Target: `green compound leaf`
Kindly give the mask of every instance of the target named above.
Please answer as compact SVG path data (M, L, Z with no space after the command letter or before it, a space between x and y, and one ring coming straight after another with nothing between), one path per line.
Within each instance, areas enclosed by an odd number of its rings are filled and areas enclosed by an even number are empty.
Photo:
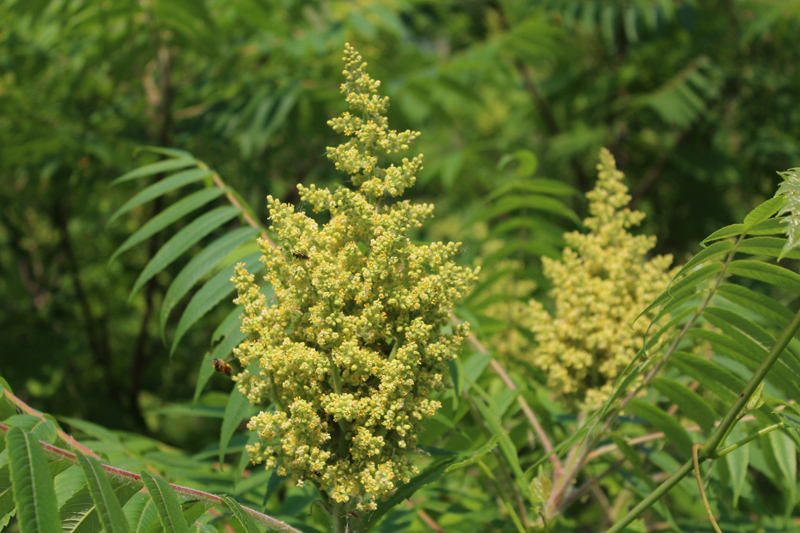
M775 265L749 260L741 260L730 263L728 271L733 274L765 282L794 292L800 294L800 275L781 267Z
M729 241L720 241L700 251L685 264L676 275L675 280L698 265L704 262L725 254L733 248L733 243Z
M191 531L193 530L191 527L198 518L203 515L208 508L208 505L204 502L196 501L193 501L182 504L182 511L184 520ZM160 533L164 532L164 528L159 520L155 520L150 526L145 533Z
M688 292L693 292L697 284L722 270L723 264L718 262L703 266L685 276L679 280L672 283L668 289L658 297L637 316L634 322L647 313L656 307L665 303L674 298L684 298L688 296Z
M37 439L32 435L16 427L12 427L5 436L9 461L10 473L20 530L26 533L60 533L61 529L59 516L56 504L56 497L52 479L45 456Z
M62 530L66 533L96 533L102 531L102 526L99 517L95 511L95 505L88 484L84 484L80 489L73 494L63 503L59 509Z
M197 519L201 517L208 509L209 505L201 501L197 501L184 504L183 512L184 518L189 525L193 525Z
M179 158L159 162L143 166L131 171L116 179L111 184L112 186L139 178L180 169L196 165L197 161L192 158Z
M743 241L736 250L740 252L752 255L759 255L780 258L800 259L800 251L792 250L786 251L787 239L775 237L754 237Z
M178 303L191 289L200 280L219 265L221 257L225 257L242 244L254 238L258 230L250 227L244 227L233 231L221 237L206 247L186 265L176 277L168 289L161 307L160 316L160 329L163 338L165 325L173 309Z
M57 507L60 509L64 502L76 492L86 485L85 478L79 466L74 464L54 478L54 484L57 500Z
M573 221L578 225L582 225L577 215L561 201L550 197L538 195L511 195L503 198L481 211L470 223L475 223L485 221L518 209L529 209L551 213Z
M93 497L89 483L84 483L81 487L67 498L59 509L63 532L73 533L92 533L100 531L104 528L102 518L98 512L98 506ZM140 487L134 485L118 484L112 490L111 494L120 507L139 491ZM115 519L127 522L124 513Z
M731 475L731 482L733 489L733 499L732 504L735 509L738 505L738 501L745 483L749 462L749 444L746 444L724 456ZM735 428L731 433L726 444L730 445L743 439L746 435Z
M789 252L797 247L800 243L800 178L798 178L798 167L787 171L777 173L785 179L780 185L776 195L781 196L785 199L785 203L782 207L780 214L789 213L789 216L781 219L788 239L779 257L780 258L786 257Z
M751 344L755 341L759 344L762 349L769 350L775 342L775 338L760 326L749 319L731 310L714 306L709 306L705 312L704 317L712 316L718 323L727 325L730 328L734 328L750 337L746 341Z
M717 417L713 410L700 395L677 381L665 378L654 378L651 382L652 386L667 397L679 407L684 416L688 417L700 426L702 430L708 434L712 431Z
M231 279L234 275L235 265L231 265L213 276L191 299L178 324L170 351L171 356L187 330L207 313L235 290L235 286ZM264 264L260 262L261 252L244 257L240 262L245 263L245 268L252 274L256 273L262 269Z
M217 529L208 524L202 524L198 522L195 522L189 526L190 533L218 533Z
M477 408L493 435L499 439L499 447L502 455L514 475L515 481L518 485L523 485L522 490L526 491L528 487L525 481L526 477L519 462L519 457L513 442L506 431L503 427L501 419L502 415L494 401L477 383L471 382L472 386L486 402L485 404L477 399L471 401Z
M760 235L766 235L781 234L785 233L785 226L782 225L781 220L773 218L761 222L749 229L746 233L753 236ZM736 237L744 233L744 224L733 224L716 231L701 242L704 245L709 242L725 238Z
M118 256L132 247L144 241L186 215L224 194L223 189L205 189L197 192L177 202L157 215L146 223L126 240L112 255L107 264L112 263Z
M117 496L112 488L111 483L100 463L95 458L77 454L78 461L87 481L96 510L105 533L129 533L128 524Z
M171 191L200 180L213 174L208 170L204 169L192 169L184 171L159 181L143 190L128 201L112 215L106 225L110 225L114 220L138 206L153 200ZM224 193L223 189L211 189L220 191Z
M793 506L794 508L797 475L796 448L793 440L782 431L778 430L769 433L769 440L782 476L784 490L786 490L786 494L787 506L790 511Z
M626 409L633 414L642 418L664 433L669 441L675 445L679 453L686 458L691 457L691 450L693 442L689 435L676 419L657 407L639 400L632 400L627 404Z
M773 218L758 224L749 230L747 233L752 236L763 235L785 234L786 229L784 224L785 218Z
M123 510L132 533L145 533L154 522L158 521L158 515L155 503L148 493L138 492L128 501Z
M211 342L214 343L226 336L240 329L242 323L241 319L242 311L238 306L232 310L212 333Z
M748 288L733 284L722 284L717 291L718 295L749 310L762 316L780 328L784 328L789 324L794 314L784 305L769 297L756 292Z
M724 227L714 232L703 240L702 243L704 245L709 242L716 240L733 237L739 236L744 230L744 224L738 223L740 224L735 224Z
M2 530L9 522L16 512L13 496L13 492L8 463L0 468L0 530Z
M134 151L134 156L135 156L142 152L155 153L171 158L186 159L193 159L192 154L186 151L174 148L161 147L159 146L145 145L143 146L138 146Z
M217 228L236 217L240 212L236 207L227 206L217 208L201 216L175 234L156 254L145 267L136 282L128 299L133 297L144 284L160 272L191 247Z
M277 470L273 470L267 483L267 486L262 506L264 508L266 508L270 498L278 489L283 482L289 476L282 476L277 473Z
M579 195L580 192L563 182L544 178L534 178L534 179L515 181L500 187L493 191L490 195L486 197L486 201L488 202L512 192L538 193L569 196L574 195Z
M157 476L153 476L143 471L141 474L142 480L148 492L155 503L156 508L161 523L166 533L188 533L188 527L184 518L182 510L175 493L166 480Z
M202 360L196 384L195 392L193 398L193 404L197 402L205 386L215 371L212 365L213 358L210 353L206 353Z
M219 456L220 465L224 463L224 458L228 444L236 429L242 420L247 416L250 411L251 406L248 400L241 393L235 386L230 395L226 407L221 430Z
M752 210L744 219L744 231L747 231L756 225L767 220L780 210L786 202L786 198L774 197L764 202Z
M233 514L245 529L246 533L260 533L260 531L256 524L250 516L234 498L223 494L221 497L225 502Z
M94 437L103 442L114 444L121 444L119 437L111 431L97 424L83 420L70 417L59 416L59 420L67 423L74 428L78 429L88 435Z
M670 364L676 367L683 373L698 381L701 385L715 394L724 402L733 403L746 383L732 373L713 362L686 352L676 351L670 359Z
M50 444L54 444L58 438L57 431L57 427L54 422L31 415L14 415L5 420L4 423L12 427L17 427L27 432L32 434L35 439Z

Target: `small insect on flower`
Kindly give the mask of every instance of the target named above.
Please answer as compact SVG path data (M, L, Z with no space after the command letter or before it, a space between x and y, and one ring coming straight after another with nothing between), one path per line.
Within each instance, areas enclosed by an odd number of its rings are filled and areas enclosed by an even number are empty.
M301 259L305 260L309 259L309 256L303 253L299 252L293 252L293 256L299 259Z
M224 361L216 358L212 360L212 364L215 370L220 373L224 374L231 377L232 370L230 365Z

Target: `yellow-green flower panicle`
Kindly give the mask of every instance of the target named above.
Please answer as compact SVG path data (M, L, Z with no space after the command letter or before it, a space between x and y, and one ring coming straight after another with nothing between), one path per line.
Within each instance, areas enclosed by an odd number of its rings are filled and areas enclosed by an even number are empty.
M604 149L600 152L599 175L595 189L587 194L591 216L584 221L589 233L572 232L564 235L568 245L561 261L543 259L544 273L554 284L552 293L555 303L555 315L551 316L538 301L530 302L534 318L533 330L538 344L531 361L548 375L548 387L557 398L572 406L589 409L596 408L609 397L615 380L641 348L651 315L634 322L641 310L666 289L670 278L669 267L672 262L672 256L656 256L648 261L647 254L655 245L655 236L633 236L626 230L641 223L645 214L626 208L630 198L611 153Z
M455 326L445 334L454 302L468 295L477 273L453 264L460 243L415 245L408 239L408 232L432 215L433 206L404 201L380 204L388 196L397 196L414 183L421 157L381 170L377 154L403 149L419 134L409 132L398 134L387 130L386 112L388 101L375 95L379 83L369 79L357 53L348 46L345 90L351 109L367 121L348 114L331 122L334 128L352 137L347 144L328 150L337 167L351 173L358 190L299 187L301 200L331 218L323 225L269 196L270 228L277 246L261 241L266 278L274 290L275 302L271 306L253 278L241 265L236 270L237 303L243 308L243 331L250 335L234 352L246 370L237 377L241 391L254 403L271 406L251 419L249 427L259 433L260 441L249 449L253 460L304 482L312 482L338 502L359 501L359 509L375 509L374 498L384 498L417 471L408 455L417 445L421 422L432 417L440 406L429 393L443 389L447 363L456 357L468 326Z

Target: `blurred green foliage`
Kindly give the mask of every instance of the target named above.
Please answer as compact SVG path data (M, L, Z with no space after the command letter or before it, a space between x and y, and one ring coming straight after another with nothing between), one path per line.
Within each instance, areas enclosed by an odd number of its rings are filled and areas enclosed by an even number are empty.
M674 253L678 262L697 250L699 241L714 230L738 220L776 190L777 170L799 165L800 156L799 2L698 2L465 0L461 1L127 0L4 0L0 12L0 370L19 395L44 411L91 420L104 426L148 434L195 453L217 438L217 420L168 414L170 404L191 398L210 334L231 308L217 310L188 332L170 360L168 347L180 313L169 321L164 345L156 316L165 292L181 264L160 273L129 302L127 296L142 268L179 225L107 263L123 240L167 206L158 199L107 225L110 216L146 182L108 187L113 178L158 156L133 154L136 146L155 145L187 150L216 170L267 221L266 195L296 204L298 183L334 186L343 179L324 156L325 147L340 142L325 122L345 108L338 88L343 43L350 40L370 62L370 71L393 101L389 116L396 127L424 132L417 145L427 160L414 199L435 202L437 220L420 239L463 240L462 262L509 259L520 262L543 296L547 288L538 257L557 254L563 231L578 227L567 217L535 215L518 206L529 226L509 224L506 214L486 215L493 191L515 196L519 180L547 177L584 192L592 187L598 148L608 146L626 175L636 206L648 214L643 232L658 236L657 253ZM480 498L464 487L462 521L481 511ZM224 409L228 396L211 392L200 401L210 409ZM582 218L586 214L582 194L564 199ZM501 327L478 317L476 329L490 335ZM209 388L227 393L231 385L215 374ZM452 404L446 419L463 418L465 405ZM432 424L429 443L448 428ZM503 386L495 382L490 396L502 395ZM503 245L535 241L537 248Z

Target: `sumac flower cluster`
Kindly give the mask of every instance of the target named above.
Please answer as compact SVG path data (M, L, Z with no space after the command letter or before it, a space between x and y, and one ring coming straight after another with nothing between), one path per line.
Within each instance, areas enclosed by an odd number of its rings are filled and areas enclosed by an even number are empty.
M666 289L670 279L669 267L672 262L671 255L657 256L648 260L647 253L655 246L655 237L628 233L628 229L639 224L644 217L644 213L626 208L630 198L610 151L603 149L600 154L598 181L594 190L587 193L591 216L584 221L589 233L570 232L564 236L568 246L564 251L562 262L543 258L544 273L553 283L552 297L555 301L555 313L552 317L538 301L532 300L533 330L539 346L532 353L532 362L547 374L549 389L555 397L575 407L596 408L611 395L615 379L628 365L641 347L653 313L634 322L639 312Z
M384 497L417 471L408 455L415 450L422 421L433 416L441 405L430 397L432 391L443 389L446 366L456 356L468 326L449 326L453 302L467 295L478 272L456 266L452 260L460 243L417 245L408 240L408 232L432 214L433 206L391 201L415 183L416 174L422 167L422 156L402 160L399 166L380 167L380 156L407 149L419 133L389 131L385 115L389 99L377 96L378 83L369 77L358 53L348 45L345 54L344 91L351 110L328 124L351 139L327 153L338 169L346 171L357 190L342 187L335 191L300 186L300 198L317 212L330 214L324 225L269 196L271 228L277 247L261 240L267 280L274 289L276 302L272 306L251 275L239 265L234 278L238 292L237 303L243 307L243 330L251 335L235 352L244 370L237 378L240 389L252 403L270 406L251 419L249 429L257 431L261 440L249 449L252 459L328 492L337 503L348 502L360 509L375 509L374 497Z

